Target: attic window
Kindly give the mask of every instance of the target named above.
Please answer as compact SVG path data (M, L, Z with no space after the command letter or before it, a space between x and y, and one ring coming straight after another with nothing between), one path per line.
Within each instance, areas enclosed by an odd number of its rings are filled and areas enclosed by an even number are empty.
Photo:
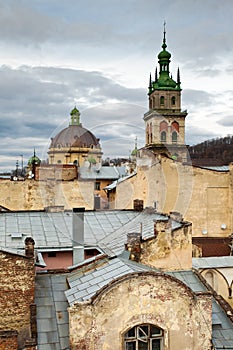
M124 335L124 342L125 346L124 349L127 350L136 350L140 349L147 350L162 350L162 346L163 332L161 329L151 324L143 324L134 327L127 331Z

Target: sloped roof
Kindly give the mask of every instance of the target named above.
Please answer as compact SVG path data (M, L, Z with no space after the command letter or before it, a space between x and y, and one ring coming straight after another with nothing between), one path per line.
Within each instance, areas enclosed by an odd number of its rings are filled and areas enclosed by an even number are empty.
M233 268L233 256L220 256L218 257L208 257L194 258L192 259L193 267L197 269L216 268Z
M72 212L70 211L57 213L50 213L40 211L36 212L22 212L0 213L0 246L9 248L20 249L24 249L24 241L27 236L29 236L33 238L35 242L35 248L43 250L60 249L64 250L72 248ZM118 228L127 223L139 215L140 213L133 211L122 211L95 211L85 212L84 218L85 244L93 245L98 241L114 231Z
M72 249L73 240L72 239L72 211L67 212L56 213L36 212L25 212L3 213L0 216L0 246L9 248L20 249L24 249L24 241L27 236L33 237L35 244L35 249L42 251L63 250ZM84 239L85 245L93 246L97 246L111 256L119 254L124 250L124 245L128 233L137 232L141 232L143 238L148 238L154 234L154 220L167 220L167 216L158 213L152 209L146 209L142 212L130 210L94 211L86 211L84 214ZM173 220L172 227L174 229L181 226L182 224Z
M68 313L67 309L68 305L64 292L67 288L66 279L66 274L37 274L36 277L35 298L35 302L37 306L37 320L38 342L37 350L65 350L69 349L69 328Z
M78 173L79 179L88 180L114 180L118 179L122 176L126 176L126 172L123 170L126 168L120 167L124 169L118 169L118 167L112 166L93 166L93 165L89 167L85 166L81 167L78 169Z

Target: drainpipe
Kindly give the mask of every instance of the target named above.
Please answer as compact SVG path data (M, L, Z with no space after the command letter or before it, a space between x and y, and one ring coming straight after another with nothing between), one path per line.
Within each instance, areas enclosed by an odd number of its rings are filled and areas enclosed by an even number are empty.
M72 224L73 244L73 265L75 265L84 261L84 214L85 208L83 207L79 207L81 208L73 208L72 220Z

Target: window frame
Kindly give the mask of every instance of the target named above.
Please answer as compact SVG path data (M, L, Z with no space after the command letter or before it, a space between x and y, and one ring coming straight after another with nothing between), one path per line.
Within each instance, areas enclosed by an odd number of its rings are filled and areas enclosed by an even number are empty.
M163 350L163 346L164 332L161 328L149 323L143 323L145 324L134 325L136 326L132 327L126 331L123 335L123 349L126 350L130 350L129 345L131 343L133 347L132 350L138 350L139 348L140 342L143 343L147 344L147 349L145 350L152 350L153 348L153 341L157 340L161 341L159 345L160 349L158 350ZM134 335L131 335L127 336L128 333L133 331ZM159 331L158 334L153 332L153 329ZM146 332L145 327L147 327L147 331Z

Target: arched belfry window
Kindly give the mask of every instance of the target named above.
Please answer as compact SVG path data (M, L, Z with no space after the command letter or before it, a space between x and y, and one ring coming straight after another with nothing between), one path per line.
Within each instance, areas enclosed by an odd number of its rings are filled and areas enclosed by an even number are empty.
M176 131L173 131L172 134L172 143L177 143L178 137L178 135Z
M134 327L127 331L124 335L124 350L162 350L163 334L163 330L151 324L142 324Z
M166 143L167 135L166 136L166 131L162 131L160 135L160 139L162 143Z
M179 123L175 121L171 123L173 124L171 125L172 127L172 132L175 131L178 133L179 133Z
M164 105L164 96L160 96L160 104L161 106Z
M175 96L172 96L171 101L172 106L174 106L176 104L176 100Z

